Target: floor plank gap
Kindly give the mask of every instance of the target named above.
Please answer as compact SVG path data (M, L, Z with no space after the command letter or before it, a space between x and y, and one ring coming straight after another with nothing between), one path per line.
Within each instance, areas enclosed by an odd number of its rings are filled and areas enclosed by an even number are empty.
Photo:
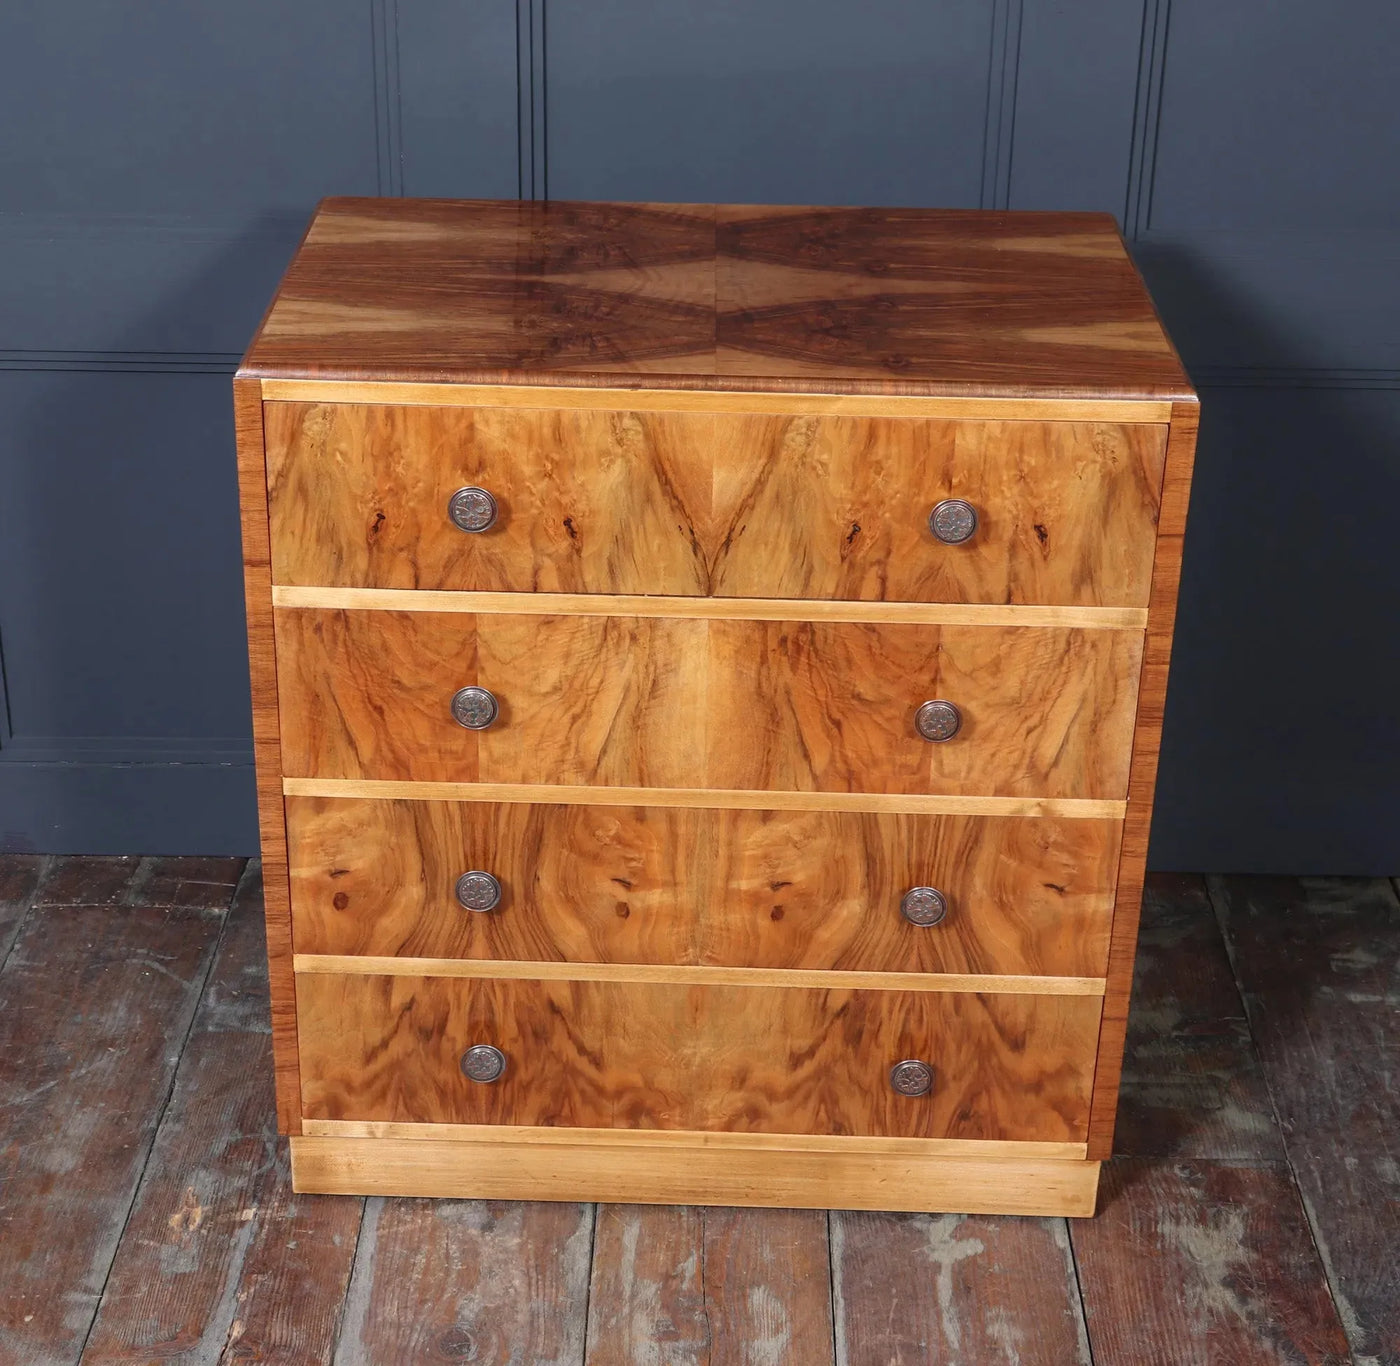
M0 1122L12 1160L0 1185L0 1224L8 1233L0 1245L0 1352L16 1363L74 1362L92 1334L170 1096L223 925L186 910L122 905L136 860L59 858L47 867L0 976Z
M26 921L37 901L40 889L55 861L52 856L0 855L0 974L4 970L14 946L23 931Z
M100 1316L114 1267L131 1223L132 1213L138 1208L150 1165L151 1154L155 1151L172 1097L175 1092L188 1044L195 1027L227 926L227 918L221 922L212 947L207 954L196 999L175 1055L179 1061L171 1069L164 1096L160 1104L158 1112L122 1222L121 1229L113 1246L113 1254L105 1270L101 1288L94 1303L91 1317L78 1352L79 1362L85 1357Z
M358 1229L359 1202L294 1195L285 1145L276 1133L266 1001L266 965L260 868L254 862L243 867L174 1077L173 1086L87 1342L87 1358L95 1362L178 1359L192 1366L210 1366L227 1361L275 1361L287 1366L325 1366L349 1274L348 1258ZM204 919L214 913L208 904L150 909L143 913ZM178 885L188 869L172 868Z
M831 1313L832 1337L831 1341L833 1366L841 1366L842 1356L840 1345L839 1311L837 1301L837 1287L833 1238L833 1211L827 1210L825 1216L827 1240L829 1293Z
M360 1199L360 1217L357 1223L354 1244L350 1259L351 1275L349 1284L337 1307L332 1343L331 1359L335 1363L341 1363L341 1348L348 1311L354 1297L355 1280L360 1264L361 1252L371 1199Z
M1074 1246L1071 1223L1068 1219L1059 1220L1063 1229L1070 1269L1078 1304L1078 1322L1083 1358L1088 1366L1097 1366L1091 1337L1088 1327L1088 1318L1083 1286L1083 1280L1078 1257Z
M1390 878L1212 877L1209 882L1235 962L1252 1036L1275 1110L1281 1141L1313 1250L1351 1351L1358 1361L1400 1361L1400 1228L1393 1213L1400 1207L1400 1169L1394 1159L1394 1135L1400 1128L1400 1095L1376 1079L1393 1071L1400 1047L1400 899Z

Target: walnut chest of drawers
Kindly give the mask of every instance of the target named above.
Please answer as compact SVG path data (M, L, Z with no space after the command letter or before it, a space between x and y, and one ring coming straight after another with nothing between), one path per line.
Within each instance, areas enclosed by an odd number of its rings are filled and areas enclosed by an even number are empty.
M1198 405L1110 218L1083 214L341 199L322 203L234 382L278 1099L298 1189L310 1191L1088 1214L1111 1143Z

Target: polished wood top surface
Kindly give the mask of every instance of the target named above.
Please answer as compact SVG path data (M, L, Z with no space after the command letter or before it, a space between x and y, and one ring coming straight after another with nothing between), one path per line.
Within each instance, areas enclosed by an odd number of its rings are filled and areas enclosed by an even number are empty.
M755 391L1189 400L1195 395L1109 214L885 209L342 198L323 200L239 373L249 376Z

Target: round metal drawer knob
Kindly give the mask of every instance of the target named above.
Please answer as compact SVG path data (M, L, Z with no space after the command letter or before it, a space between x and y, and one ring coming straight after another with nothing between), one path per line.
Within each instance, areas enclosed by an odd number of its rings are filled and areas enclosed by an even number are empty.
M451 702L452 715L458 724L470 730L483 730L491 726L499 714L499 705L495 696L487 689L475 685L462 688L453 695Z
M952 739L961 729L962 717L957 705L945 700L935 699L924 702L916 711L915 726L920 736L929 742L944 742Z
M946 917L949 908L947 899L941 891L933 887L919 886L908 889L901 900L900 910L904 919L915 926L930 927L937 925Z
M475 912L490 912L500 904L502 897L502 888L499 880L487 871L473 870L460 875L455 884L455 897L463 908Z
M896 1093L909 1097L918 1097L926 1095L932 1090L934 1082L934 1069L929 1063L915 1059L907 1059L896 1063L890 1072L890 1085Z
M932 510L929 517L929 526L936 539L945 544L956 545L965 543L975 535L979 524L978 514L973 505L963 499L947 499L938 503Z
M498 515L497 503L491 493L479 487L469 486L457 490L452 495L447 509L450 521L462 531L475 534L487 531L496 523Z
M498 1080L506 1070L507 1061L503 1052L494 1046L486 1044L479 1044L468 1048L462 1056L460 1064L462 1073L471 1081L479 1083L492 1083Z

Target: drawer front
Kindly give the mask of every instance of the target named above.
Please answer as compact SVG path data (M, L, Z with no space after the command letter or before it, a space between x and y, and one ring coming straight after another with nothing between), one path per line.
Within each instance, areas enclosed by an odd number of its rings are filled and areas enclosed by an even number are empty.
M284 772L295 777L844 792L929 793L1120 799L1125 796L1142 640L1139 632L1030 627L946 626L278 609L276 620ZM488 730L470 731L453 722L450 698L467 684L488 688L499 701L499 716ZM915 730L915 712L930 698L950 699L961 709L962 727L952 740L929 743Z
M1127 606L1146 606L1167 428L1155 425L298 404L264 405L274 581L287 585ZM447 517L449 499L463 486L485 487L496 499L497 519L487 531L464 533ZM929 529L929 513L944 499L966 499L978 512L978 531L964 544L942 544Z
M572 982L491 981L359 975L301 974L296 981L304 1114L313 1119L907 1136L1070 1142L1084 1141L1101 1003L1098 997L999 995ZM933 1065L936 1081L926 1096L898 1095L889 1084L891 1067L911 1057ZM460 1067L465 1050L485 1043L505 1054L505 1072L495 1083L468 1081Z
M292 798L286 804L295 945L298 953L570 962L1085 976L1104 974L1121 827L1111 821L406 801ZM487 871L501 884L500 904L488 911L466 910L453 893L458 877L471 870ZM948 910L935 924L912 924L899 909L905 892L921 885L943 892Z

